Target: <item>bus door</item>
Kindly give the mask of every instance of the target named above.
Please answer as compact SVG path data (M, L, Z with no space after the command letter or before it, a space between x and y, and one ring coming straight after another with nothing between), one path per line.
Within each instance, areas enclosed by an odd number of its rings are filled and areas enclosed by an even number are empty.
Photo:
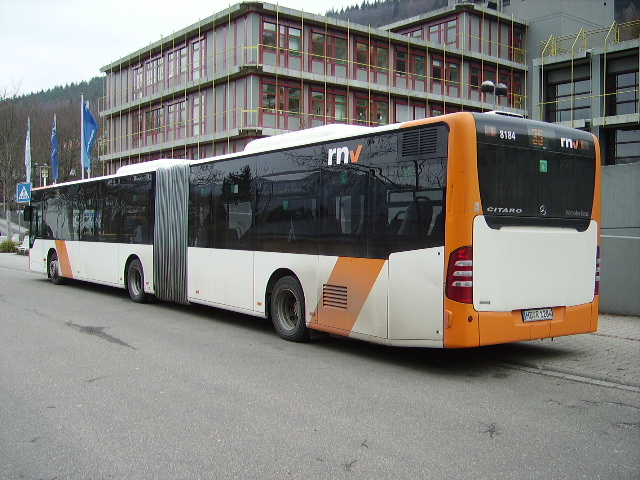
M393 249L389 256L389 340L442 340L444 249L444 188L432 188L416 192L406 191L389 191L390 215L398 225L392 226L394 238Z
M43 202L32 200L31 205L25 209L25 220L29 220L29 257L30 269L34 271L46 271L44 246L44 242L42 241L44 229L43 218Z

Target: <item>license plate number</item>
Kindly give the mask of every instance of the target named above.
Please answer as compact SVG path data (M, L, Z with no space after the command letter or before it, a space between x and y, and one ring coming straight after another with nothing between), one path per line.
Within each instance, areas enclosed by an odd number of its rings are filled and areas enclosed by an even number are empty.
M553 319L553 310L550 308L545 308L543 309L524 310L522 313L524 322L529 322Z

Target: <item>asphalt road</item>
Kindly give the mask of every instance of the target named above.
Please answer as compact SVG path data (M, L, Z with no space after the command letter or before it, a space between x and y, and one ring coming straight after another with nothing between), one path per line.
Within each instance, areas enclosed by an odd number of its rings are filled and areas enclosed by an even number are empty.
M453 351L391 348L332 338L299 345L282 341L265 320L208 308L160 303L141 305L131 302L124 290L79 283L54 287L44 277L26 271L27 258L4 253L0 258L0 479L338 479L356 479L637 478L640 471L640 399L637 393L511 369L486 361L479 350Z

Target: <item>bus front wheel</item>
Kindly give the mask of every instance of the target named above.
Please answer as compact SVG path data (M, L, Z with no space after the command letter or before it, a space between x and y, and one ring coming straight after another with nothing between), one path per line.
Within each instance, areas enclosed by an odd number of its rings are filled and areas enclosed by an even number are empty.
M134 259L129 265L127 272L127 286L130 297L135 303L144 303L147 301L148 297L144 290L144 274L142 265L139 259Z
M286 340L294 342L301 342L309 339L309 331L305 322L305 307L303 290L298 280L292 276L286 276L277 281L272 292L270 306L271 317L275 328L280 337Z
M64 283L64 277L60 276L59 263L57 254L54 250L49 257L49 277L52 283L56 285L60 285Z

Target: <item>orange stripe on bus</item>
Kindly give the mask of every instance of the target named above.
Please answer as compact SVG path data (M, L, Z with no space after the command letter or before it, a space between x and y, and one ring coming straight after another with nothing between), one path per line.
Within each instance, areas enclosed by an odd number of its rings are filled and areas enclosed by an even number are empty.
M322 306L322 297L316 310L318 314L318 324L328 326L346 333L351 332L370 293L386 261L381 259L374 259L343 257L339 257L328 279L326 284L347 287L347 306L346 310Z
M70 261L67 249L66 242L63 240L55 240L56 251L57 253L59 266L62 277L73 278L73 272L71 268Z

